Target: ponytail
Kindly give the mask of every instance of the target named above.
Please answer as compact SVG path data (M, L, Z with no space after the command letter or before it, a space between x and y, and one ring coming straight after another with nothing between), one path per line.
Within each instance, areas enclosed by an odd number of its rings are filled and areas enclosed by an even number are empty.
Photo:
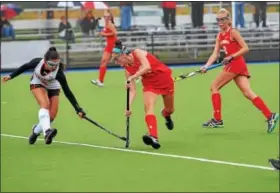
M49 51L53 51L57 52L57 51L56 47L51 47L50 46Z
M113 53L120 54L129 54L132 52L125 46L124 46L120 40L116 40L114 50L113 48Z
M51 59L59 59L59 55L56 49L56 47L50 47L46 53L45 53L44 57L45 61L47 61Z

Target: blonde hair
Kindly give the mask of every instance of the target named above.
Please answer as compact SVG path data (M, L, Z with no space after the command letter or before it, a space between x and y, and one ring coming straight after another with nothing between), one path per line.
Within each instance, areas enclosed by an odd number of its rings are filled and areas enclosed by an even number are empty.
M104 9L104 16L108 16L112 19L110 19L113 24L114 24L114 17L110 9L106 9L105 11Z
M226 14L226 17L228 17L229 21L228 25L231 26L232 26L232 21L230 12L226 9L225 8L221 8L217 13L218 14L223 13L221 14Z

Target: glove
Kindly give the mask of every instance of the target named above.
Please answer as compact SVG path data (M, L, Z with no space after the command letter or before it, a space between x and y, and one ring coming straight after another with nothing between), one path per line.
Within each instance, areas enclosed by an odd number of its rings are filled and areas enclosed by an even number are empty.
M77 114L82 118L86 116L86 113L82 110L84 109L80 108L77 110Z

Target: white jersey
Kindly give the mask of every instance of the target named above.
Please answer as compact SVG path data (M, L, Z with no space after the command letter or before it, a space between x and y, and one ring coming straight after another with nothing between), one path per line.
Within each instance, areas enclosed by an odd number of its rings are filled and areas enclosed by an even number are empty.
M47 89L59 89L61 88L60 84L56 79L57 74L59 69L59 67L58 67L53 71L45 75L43 75L41 74L41 70L43 66L44 62L44 59L42 59L38 64L34 70L31 80L30 84L39 84L43 86Z

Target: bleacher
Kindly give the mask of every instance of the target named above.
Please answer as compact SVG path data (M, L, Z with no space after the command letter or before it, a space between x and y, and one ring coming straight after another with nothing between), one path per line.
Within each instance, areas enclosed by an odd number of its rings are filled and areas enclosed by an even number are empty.
M122 31L118 28L118 36L124 43L127 47L134 48L141 48L149 51L153 53L165 62L170 62L174 63L184 61L203 61L209 56L215 44L215 39L218 32L218 28L216 23L205 23L205 29L193 29L190 22L188 24L177 26L175 31L166 31L163 26L134 26L131 31ZM56 47L65 61L67 60L70 66L88 66L97 65L100 60L105 44L104 38L94 36L94 34L87 38L83 38L80 27L75 25L72 29L75 35L75 43L67 42L58 37L58 29L48 27L37 29L36 28L32 29L16 29L16 41L29 40L48 40L52 45ZM269 28L256 28L251 24L252 20L246 23L247 28L241 29L239 30L249 46L251 51L268 50L275 50L279 49L279 18L277 22L270 22ZM8 39L2 39L2 41L11 41Z
M171 61L173 62L185 60L202 60L209 56L215 44L215 38L218 31L217 29L198 30L190 29L186 29L184 30L179 30L164 32L153 32L153 33L145 31L119 32L118 36L120 40L122 40L127 47L134 48L140 48L151 51L166 62ZM69 43L69 51L68 49L70 63L77 65L91 65L96 62L98 63L101 57L105 44L104 38L96 37L91 37L89 38L77 38L75 43ZM245 39L251 50L258 50L279 49L279 30L271 29L260 30L257 29L253 30L241 30L241 33ZM58 43L59 39L52 39L51 41L64 56L67 51L65 43Z

